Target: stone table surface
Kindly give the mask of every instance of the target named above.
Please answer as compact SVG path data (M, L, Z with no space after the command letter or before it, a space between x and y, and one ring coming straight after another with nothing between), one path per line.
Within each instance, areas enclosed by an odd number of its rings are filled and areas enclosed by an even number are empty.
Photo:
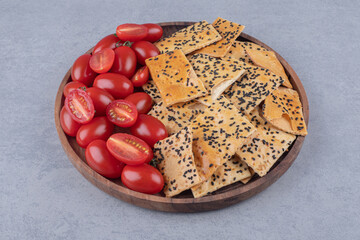
M35 1L0 0L0 151L0 239L241 239L360 239L360 130L360 81L359 77L360 41L360 1L198 1L193 0L169 1L116 1L112 0L96 1L67 0L61 1L39 0ZM225 209L211 212L188 214L163 213L140 208L113 198L92 185L74 168L63 151L55 129L53 112L55 97L60 81L75 59L107 34L114 32L117 25L127 22L145 23L152 22L215 20L218 16L246 25L245 32L263 41L282 55L291 65L299 76L307 92L310 104L309 134L298 157L291 168L274 184L264 191L248 200Z

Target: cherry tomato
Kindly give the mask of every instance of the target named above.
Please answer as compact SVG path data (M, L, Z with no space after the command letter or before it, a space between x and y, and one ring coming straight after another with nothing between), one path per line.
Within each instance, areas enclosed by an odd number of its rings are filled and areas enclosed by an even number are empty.
M112 135L111 135L106 144L108 149L113 156L118 160L126 164L131 165L137 165L142 164L149 161L153 157L153 153L150 147L142 140L132 135L124 133L117 133Z
M67 83L64 87L64 91L63 92L65 97L67 97L67 96L71 91L79 88L83 88L84 89L86 87L85 84L84 84L80 82L71 82Z
M76 140L80 147L85 148L86 148L89 143L97 139L107 140L112 133L114 128L114 125L105 117L95 117L92 121L87 124L81 126L78 131L76 136Z
M131 47L134 51L135 52L138 63L142 65L145 65L145 60L148 58L156 56L160 54L160 53L157 47L151 43L147 41L141 41L133 43Z
M127 23L128 24L123 24L118 26L116 30L116 34L120 40L125 41L135 42L143 39L147 36L148 30L145 26L137 24L133 24Z
M157 119L149 115L143 114L139 114L138 118L135 124L130 128L131 132L133 135L138 137L146 142L151 147L153 147L156 142L163 139L168 137L168 134L166 129L163 123Z
M93 119L95 112L94 105L92 100L88 94L83 90L79 89L75 89L69 93L65 100L64 106L73 119L74 120L79 123L84 124L89 122Z
M163 34L163 30L161 26L157 24L149 23L145 24L141 24L144 26L148 29L148 33L146 38L143 40L151 42L155 42L161 38Z
M98 173L106 177L111 178L119 178L125 165L119 161L114 158L107 149L105 141L99 139L91 142L87 147L85 153L85 157L87 162L90 167Z
M148 80L149 78L149 71L147 66L142 66L144 67L139 68L135 74L132 78L131 80L134 86L136 87L140 87L145 84Z
M110 34L99 41L95 46L92 53L94 54L106 48L116 49L116 43L120 41L120 39L115 35L117 34Z
M108 92L116 99L122 99L133 93L134 89L132 82L126 77L120 74L112 73L107 73L97 76L94 82L93 86L104 90Z
M162 175L156 168L151 166L147 164L143 164L138 166L131 166L129 165L125 166L121 175L121 180L124 185L130 189L139 192L150 194L155 194L159 192L163 189L164 184L164 180Z
M77 58L72 66L71 75L72 80L76 82L80 82L86 85L87 86L91 85L96 76L96 74L91 68L89 64L89 59L90 61L91 55L89 54L84 54Z
M123 100L116 100L109 104L106 110L106 114L109 120L116 125L122 127L129 127L133 125L136 121L138 114L136 107L133 103Z
M136 58L136 56L134 52L130 47L126 46L121 46L115 49L115 59L112 67L110 71L114 73L118 73L122 74L128 78L130 78L134 75L136 68L137 63Z
M114 63L115 55L114 51L110 48L106 48L92 55L89 62L91 69L97 73L104 73L109 71Z
M90 87L92 88L88 88L86 91L91 98L93 102L95 110L95 116L105 116L106 114L106 109L107 107L114 99L112 95L106 91L102 89L95 87Z
M147 93L143 92L137 92L135 93L134 93L125 98L125 100L130 102L134 104L139 114L145 114L149 112L152 107L152 99Z
M72 136L76 136L76 134L81 125L82 124L80 124L73 120L71 116L64 107L63 107L60 113L60 121L62 128L67 135Z

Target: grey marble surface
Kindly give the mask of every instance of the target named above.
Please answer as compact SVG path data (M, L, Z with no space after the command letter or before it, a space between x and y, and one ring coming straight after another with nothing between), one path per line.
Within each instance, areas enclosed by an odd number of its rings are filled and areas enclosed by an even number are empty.
M0 239L212 239L320 239L359 239L360 235L360 150L359 126L360 120L360 89L359 85L360 31L359 1L245 1L100 1L67 0L63 1L34 1L0 0L0 110ZM114 31L117 25L127 22L197 21L204 19L211 22L218 16L246 25L245 32L263 41L280 53L294 68L306 89L310 104L309 134L297 159L287 173L268 189L247 201L219 211L194 214L174 214L151 211L133 206L116 199L100 191L80 175L67 158L61 146L55 129L53 113L54 100L60 81L75 59L104 36Z

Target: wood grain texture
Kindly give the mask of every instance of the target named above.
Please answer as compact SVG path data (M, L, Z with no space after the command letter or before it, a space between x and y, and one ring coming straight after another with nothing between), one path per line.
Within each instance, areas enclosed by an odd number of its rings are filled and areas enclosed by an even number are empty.
M124 187L119 179L115 180L110 180L100 175L94 171L87 165L84 154L84 150L77 144L75 138L67 136L62 129L60 123L60 112L64 102L63 91L64 87L71 79L69 70L64 77L59 87L55 102L55 124L62 145L69 159L76 168L84 177L98 188L111 195L126 202L142 207L155 210L171 212L197 212L214 210L224 208L249 198L262 191L272 184L284 174L292 164L296 158L306 137L298 136L290 148L283 155L272 168L267 175L261 178L257 176L245 185L240 182L231 185L218 190L212 194L195 200L189 190L173 198L166 198L163 194L151 195L136 192ZM309 112L309 103L303 85L295 72L292 68L280 55L275 52L278 58L284 67L287 74L294 89L298 91L303 106L303 110L306 123L308 126ZM189 25L193 24L193 22L168 22L159 24L164 28L164 37L174 32ZM272 51L270 47L256 39L242 32L238 40L253 42ZM91 53L91 49L86 53Z

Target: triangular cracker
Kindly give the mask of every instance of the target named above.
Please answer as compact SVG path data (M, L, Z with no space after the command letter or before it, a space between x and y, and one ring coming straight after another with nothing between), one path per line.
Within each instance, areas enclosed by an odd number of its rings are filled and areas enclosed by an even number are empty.
M157 166L164 178L165 185L163 191L166 197L172 197L186 190L199 183L201 180L197 172L192 151L192 132L186 127L174 135L159 141L154 146L154 157L160 162Z
M242 180L243 179L251 178L251 174L248 167L246 163L241 160L237 156L233 156L233 158L225 163L216 170L214 174L210 178L203 182L191 188L193 194L195 198L198 198L204 196L221 188Z
M232 45L229 51L225 56L226 57L231 57L249 64L255 65L254 64L248 55L245 50L245 46L248 46L256 49L260 51L268 51L268 50L254 43L250 42L239 41L235 41Z
M196 75L191 65L181 50L175 50L170 52L146 59L146 64L148 67L154 82L160 93L165 105L169 106L176 103L189 101L198 97L204 96L207 92L201 80Z
M231 85L243 75L245 71L240 65L239 61L235 59L229 58L223 60L215 58L205 54L199 53L198 54L194 54L189 57L189 61L192 65L195 72L204 84L207 90L211 92L212 99L216 99Z
M152 98L155 103L158 103L162 101L160 93L152 79L149 79L148 82L143 85L142 88L144 91L145 92Z
M286 132L298 135L307 135L307 129L302 110L302 105L297 91L290 89L281 87L273 92L272 94L265 99L263 106L262 113L263 117L276 127Z
M215 30L213 26L206 21L201 21L180 30L167 37L161 39L157 42L153 44L159 49L161 53L164 53L178 49L181 49L186 55L194 51L202 48L222 39L221 35Z
M281 76L284 80L284 81L283 85L289 88L293 88L288 78L282 65L278 59L277 60L276 54L272 51L265 51L259 50L250 46L245 46L245 49L247 54L255 65L268 69L277 75Z
M245 27L245 26L237 24L219 17L212 23L212 24L217 31L219 32L222 37L222 39L212 44L197 51L196 52L196 53L200 53L207 54L213 57L224 57L230 49L231 46L237 38L238 38Z

